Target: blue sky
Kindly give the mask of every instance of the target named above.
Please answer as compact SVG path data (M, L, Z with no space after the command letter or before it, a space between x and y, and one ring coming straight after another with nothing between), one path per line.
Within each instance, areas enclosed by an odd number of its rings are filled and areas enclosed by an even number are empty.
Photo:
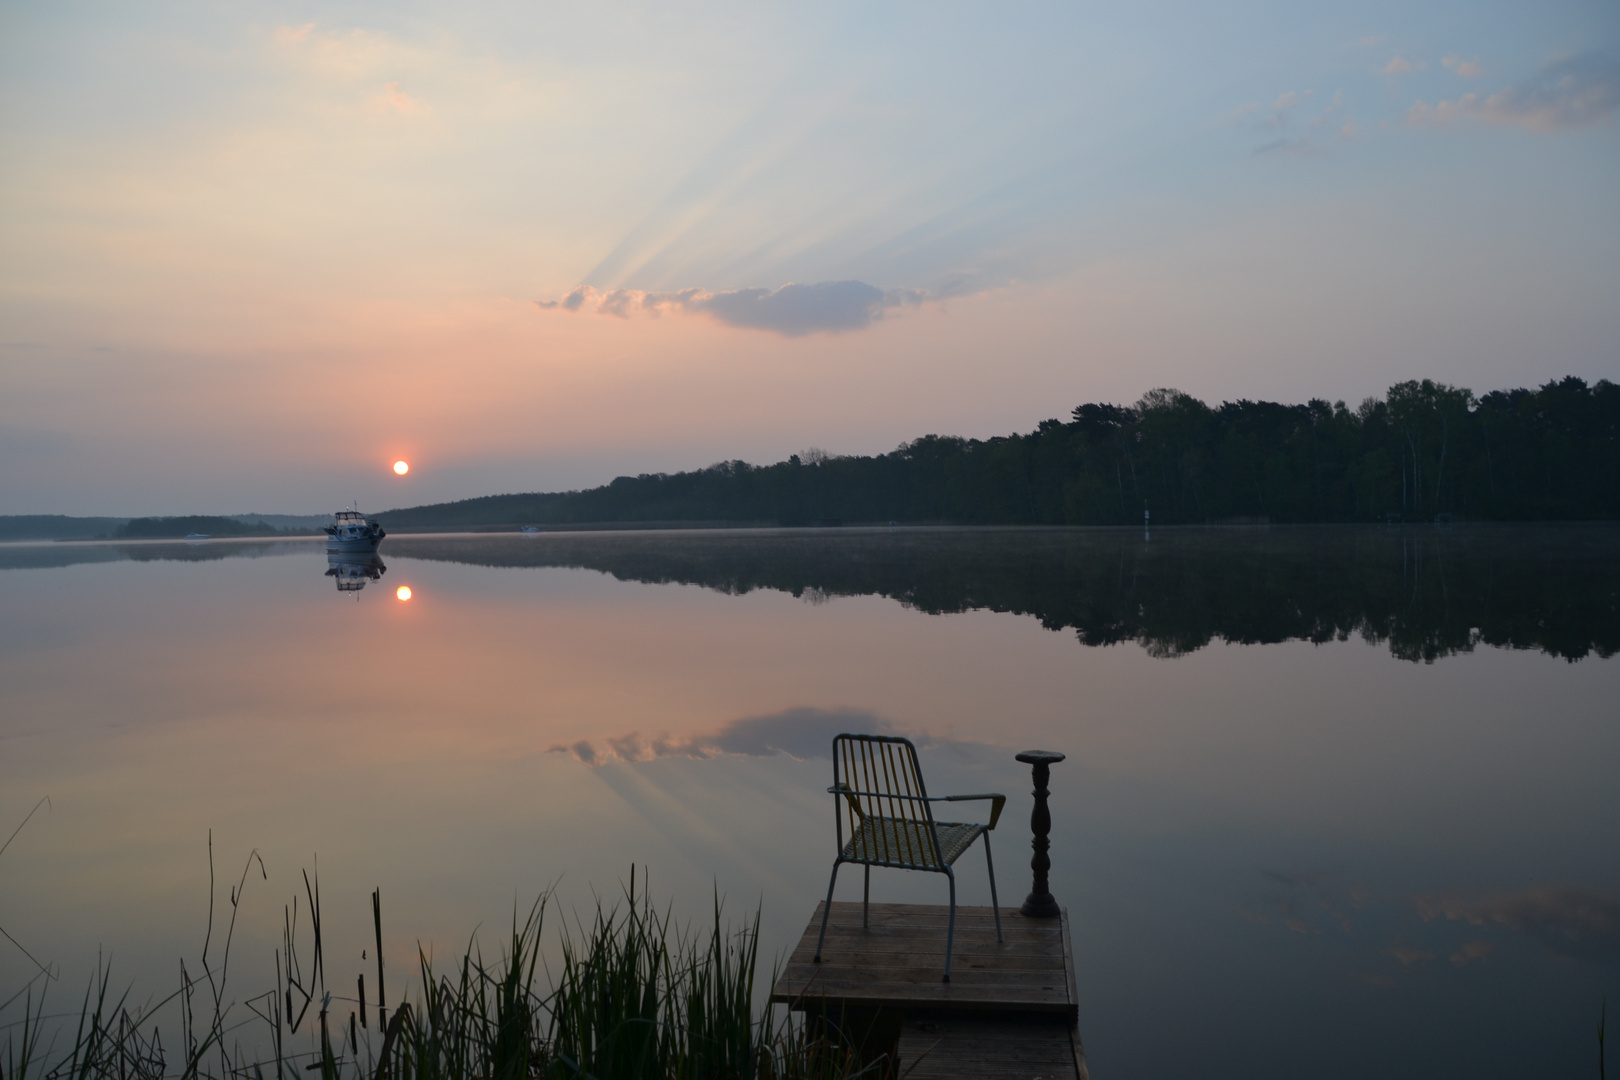
M1127 401L1170 384L1206 398L1362 398L1404 378L1429 376L1483 390L1564 376L1617 377L1620 334L1620 17L1614 4L671 6L60 3L0 7L0 435L2 512L316 511L361 490L374 505L602 483L619 472L695 467L723 458L776 459L809 446L870 453L931 430L981 436L1027 428L1084 400ZM396 455L419 466L402 482L385 470Z

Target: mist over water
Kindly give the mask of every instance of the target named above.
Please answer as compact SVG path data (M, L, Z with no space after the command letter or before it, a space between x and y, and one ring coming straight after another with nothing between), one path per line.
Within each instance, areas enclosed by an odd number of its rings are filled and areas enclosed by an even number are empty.
M838 530L389 537L377 565L346 571L309 541L0 546L0 822L8 832L43 795L52 800L0 858L0 927L60 972L55 1002L75 1004L101 950L144 997L168 994L206 929L211 829L222 905L250 849L263 855L269 880L249 881L231 963L241 998L266 987L283 909L319 856L332 984L352 984L370 933L370 889L384 895L387 957L403 988L418 946L450 956L555 881L564 905L588 905L642 865L681 915L702 918L717 886L739 918L761 905L767 956L792 944L823 890L833 853L826 747L842 729L911 735L937 791L1004 791L1012 798L994 837L1003 900L1027 891L1029 776L1012 754L1036 746L1069 754L1053 771L1053 892L1072 912L1087 1056L1099 1075L1499 1075L1588 1069L1599 1001L1620 996L1620 737L1613 703L1620 698L1620 534L1610 527L1176 530ZM876 873L873 899L944 902L934 877ZM32 972L13 950L0 965L0 1001ZM960 873L963 903L989 902L981 866Z

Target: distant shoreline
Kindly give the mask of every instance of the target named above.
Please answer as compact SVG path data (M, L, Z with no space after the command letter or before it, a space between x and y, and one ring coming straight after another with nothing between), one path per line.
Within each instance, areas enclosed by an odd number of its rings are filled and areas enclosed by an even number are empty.
M321 527L331 519L325 515L190 515L131 517L48 515L0 515L0 542L32 541L182 539L193 533L205 533L211 538L320 535Z

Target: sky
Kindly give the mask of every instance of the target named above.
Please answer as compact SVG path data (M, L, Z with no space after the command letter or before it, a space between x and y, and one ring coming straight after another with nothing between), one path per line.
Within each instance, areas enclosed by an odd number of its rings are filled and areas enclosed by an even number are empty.
M1175 387L1205 399L1359 400L1423 376L1484 392L1567 376L1620 379L1620 6L1598 3L703 4L26 3L0 3L0 514L322 513L355 499L374 510L502 492L569 489L736 458L765 464L817 446L833 454L880 453L928 432L983 437L1028 429L1085 401L1133 402L1151 387Z

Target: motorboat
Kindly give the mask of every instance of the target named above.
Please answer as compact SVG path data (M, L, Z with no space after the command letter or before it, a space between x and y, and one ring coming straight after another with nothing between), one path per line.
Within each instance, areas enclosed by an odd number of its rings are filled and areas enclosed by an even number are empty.
M386 533L379 523L366 519L355 507L346 507L334 515L334 524L325 527L324 532L328 535L327 552L359 553L375 552Z

